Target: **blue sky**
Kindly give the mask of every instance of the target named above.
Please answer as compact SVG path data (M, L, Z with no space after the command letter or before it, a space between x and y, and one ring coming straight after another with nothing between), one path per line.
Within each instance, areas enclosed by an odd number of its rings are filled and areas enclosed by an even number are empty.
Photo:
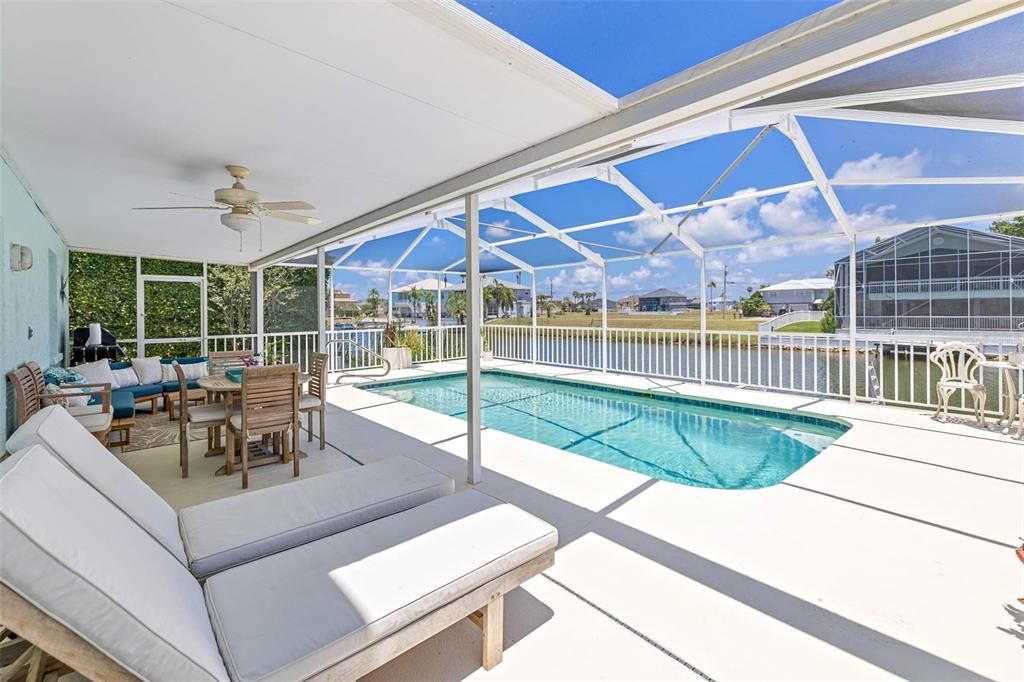
M659 2L591 0L580 2L462 0L466 6L614 95L620 97L826 7L832 2ZM804 118L802 125L829 176L874 177L1024 174L1024 141L1020 137ZM1024 187L942 186L936 187L838 188L837 192L853 222L864 228L1024 208ZM808 189L759 200L744 201L699 212L688 221L688 229L705 245L740 243L765 237L835 232L838 228L816 190ZM623 164L618 168L656 202L668 208L694 202L758 131L752 130L721 135ZM727 266L734 291L795 277L820 277L846 249L845 243L816 242L723 251L708 257L709 278L721 281L722 268ZM618 189L594 180L523 195L516 199L559 228L638 214L640 209ZM787 139L774 130L716 192L717 197L809 180L808 174ZM610 299L662 287L698 295L696 260L687 255L608 265ZM660 239L659 229L641 220L574 234L604 256L613 257L654 246ZM402 266L437 270L459 259L464 245L454 235L433 231ZM600 270L585 266L540 271L537 286L560 297L575 289L600 291ZM392 263L415 236L414 232L375 241L360 248L345 265L386 265ZM497 241L537 230L513 214L489 209L481 212L482 238ZM509 252L539 265L573 260L573 253L546 239L507 246ZM362 297L371 286L384 290L384 273L336 271L336 285ZM433 275L396 272L395 286ZM499 263L485 256L483 270Z

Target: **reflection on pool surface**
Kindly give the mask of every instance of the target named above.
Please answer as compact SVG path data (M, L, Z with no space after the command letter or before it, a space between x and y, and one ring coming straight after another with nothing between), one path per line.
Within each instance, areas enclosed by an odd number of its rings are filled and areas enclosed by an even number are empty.
M564 381L492 371L482 373L482 419L486 426L667 481L696 486L727 489L753 489L777 484L810 460L849 428L837 420L706 400L653 395ZM465 374L372 384L361 388L451 416L465 418Z

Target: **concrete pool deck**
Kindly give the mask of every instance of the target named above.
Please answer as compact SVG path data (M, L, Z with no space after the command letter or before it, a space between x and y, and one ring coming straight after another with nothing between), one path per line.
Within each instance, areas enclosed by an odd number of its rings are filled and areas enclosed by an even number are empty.
M1024 569L1012 553L1024 530L1024 443L962 423L940 424L922 410L894 408L539 365L494 361L484 366L646 390L659 390L842 417L854 427L778 486L744 491L705 489L665 482L492 429L483 430L483 491L516 504L558 526L561 539L554 566L508 599L505 662L487 674L479 666L478 635L467 621L456 625L368 676L374 679L685 679L872 680L892 678L943 680L1024 678L1024 609L1015 599L1024 594ZM401 454L420 459L465 485L465 422L358 389L356 377L329 391L326 452L304 445L303 476ZM239 491L236 479L207 477L201 467L186 481L174 480L177 446L126 454L121 457L175 506ZM447 361L392 373L385 380L463 370L463 363ZM266 466L252 473L255 487L291 480ZM193 463L216 466L217 460L204 460L196 443Z

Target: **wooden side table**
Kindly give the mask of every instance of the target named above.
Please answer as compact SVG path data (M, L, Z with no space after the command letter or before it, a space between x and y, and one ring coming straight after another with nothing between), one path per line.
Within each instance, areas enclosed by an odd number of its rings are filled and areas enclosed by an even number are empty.
M112 421L110 430L110 434L117 433L121 436L117 443L112 443L112 445L119 445L123 446L130 445L130 429L135 426L134 416L114 419Z

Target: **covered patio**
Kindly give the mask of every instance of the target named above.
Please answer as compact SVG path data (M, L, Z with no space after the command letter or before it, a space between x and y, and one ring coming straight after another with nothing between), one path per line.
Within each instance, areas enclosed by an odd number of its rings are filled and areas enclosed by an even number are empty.
M995 135L1014 150L1024 134L1023 4L1017 0L965 0L942 3L843 2L620 99L453 2L276 5L4 3L4 243L35 250L36 273L4 272L4 371L34 360L43 367L70 365L75 253L119 260L102 308L82 306L133 355L171 357L243 350L307 373L316 352L329 354L325 449L305 448L302 478L336 475L401 455L557 527L556 564L507 594L503 664L484 671L475 625L464 619L380 666L363 679L1018 679L1022 673L1019 545L1024 494L1024 455L1009 423L984 429L963 419L935 422L937 374L928 354L951 340L965 342L996 363L1024 350L1024 244L1006 237L997 274L966 272L966 292L1005 286L1006 306L962 333L858 327L868 295L859 249L884 236L951 225L971 228L1024 215L1024 157L996 170L950 161L934 175L836 172L845 159L825 148L831 134L893 135L905 127L934 129L949 137ZM678 396L844 420L849 430L779 484L755 490L713 489L661 480L484 425L481 380L491 370L627 390L643 396ZM811 244L841 249L845 318L835 334L711 330L710 264L724 254ZM338 329L333 274L346 271L384 276L387 323L406 273L433 280L436 323L418 327L411 368L395 368L384 359L388 328ZM608 322L609 267L661 259L696 272L700 326L695 330L617 328ZM244 494L235 478L216 475L204 440L185 445L191 476L180 477L179 444L111 451L174 510ZM698 228L708 212L789 199L821 210L821 229L759 232L736 242ZM591 268L601 307L589 329L539 323L543 272ZM445 415L367 390L380 381L464 375L465 418ZM681 201L644 165L710 142L729 150L721 167L698 167L702 191ZM484 282L514 276L530 289L529 317L506 324L484 323ZM788 150L801 170L773 187L746 187L742 175L763 145ZM989 420L1014 415L1021 370L980 369ZM587 203L598 196L620 207L611 213L566 221L545 217L545 203ZM226 204L224 165L250 167L245 187L264 190L251 205ZM877 205L884 190L938 197L928 218ZM291 482L291 467L264 467L251 474L255 492ZM465 323L443 323L442 290L464 291ZM943 193L963 193L974 212L947 209ZM280 272L295 291L277 299ZM376 258L384 244L398 257Z
M1021 583L1012 551L1019 533L1016 511L1024 484L1019 443L963 424L937 424L929 411L847 403L525 363L494 361L484 367L658 393L733 401L840 417L854 425L846 435L777 487L747 491L702 489L660 481L490 428L481 433L485 463L479 488L556 524L561 539L556 566L525 585L506 605L506 659L490 673L479 669L471 624L458 624L377 671L371 679L738 679L1013 679L1019 670L1020 609L1010 601ZM400 451L458 480L464 477L468 444L465 422L362 390L377 380L367 379L330 391L327 469L357 467ZM179 479L172 455L141 451L124 456L122 460L176 507L239 490L198 473L198 481ZM466 370L463 362L424 363L399 375L420 377ZM286 479L261 470L253 486L272 485ZM194 467L211 466L194 447Z

